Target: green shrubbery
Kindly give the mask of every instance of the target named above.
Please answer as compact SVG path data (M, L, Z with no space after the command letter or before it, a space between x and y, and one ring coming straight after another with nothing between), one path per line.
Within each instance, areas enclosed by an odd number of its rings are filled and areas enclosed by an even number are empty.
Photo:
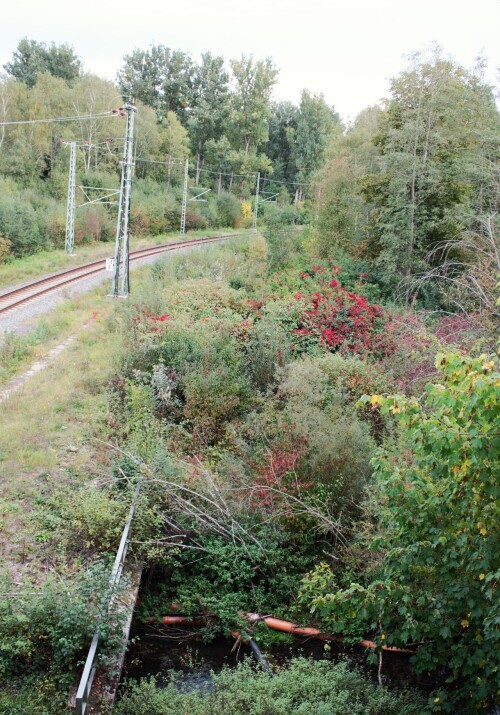
M373 396L369 403L398 422L403 430L405 451L396 453L387 446L379 450L373 462L376 478L375 529L359 548L376 556L370 568L359 573L359 583L353 583L345 590L323 592L313 599L313 608L331 630L345 632L362 622L368 630L377 630L376 642L402 645L411 641L422 644L413 660L418 670L444 673L443 684L434 694L430 702L433 712L474 712L491 704L500 694L499 602L497 590L500 565L499 504L499 436L498 403L500 379L498 359L484 355L474 359L455 354L437 356L441 381L429 387L424 407L414 398Z
M149 523L141 533L142 552L164 577L168 587L144 599L144 615L159 615L164 603L181 603L186 612L206 614L209 634L239 627L238 612L262 610L308 622L308 606L314 602L314 619L349 638L369 637L397 644L434 637L422 650L422 668L433 672L448 665L450 651L455 655L450 671L482 679L476 685L478 702L488 702L494 666L459 659L484 650L495 663L488 645L472 646L467 639L478 633L469 627L474 616L472 607L461 615L459 628L452 628L448 614L423 596L428 613L440 611L436 619L420 617L420 604L413 604L418 582L429 578L428 594L440 583L430 559L449 547L437 535L429 556L407 515L419 522L427 507L422 490L411 490L412 472L419 471L420 445L408 438L425 428L425 445L437 437L438 423L425 427L435 401L401 428L394 419L407 408L403 397L386 402L379 396L392 392L400 378L395 357L403 348L393 327L394 314L369 303L363 292L367 277L353 269L346 273L334 262L295 257L295 265L265 277L266 252L256 242L233 253L228 249L178 258L169 268L162 264L153 270L138 307L128 313L130 344L115 391L115 410L131 451L141 457L132 479L142 481ZM416 332L406 346L408 372L420 373L423 358L427 362L432 340L415 338ZM454 424L477 398L470 385L457 403L458 416L445 415L444 425L454 433ZM494 568L480 572L476 586L495 592ZM370 461L379 445L385 450L377 463L382 482L374 482ZM479 389L489 378L491 365L476 369ZM494 539L495 529L483 514L476 524ZM430 704L435 709L446 707L444 687ZM461 583L458 574L441 584L439 594L451 592L450 582ZM437 502L442 524L453 503ZM419 548L427 560L414 568L410 564ZM427 471L438 468L431 452L424 459ZM493 645L495 632L491 618L484 630ZM256 269L253 276L244 279L246 260ZM490 479L493 467L484 461L485 478ZM386 584L385 563L392 569ZM417 402L408 402L412 416ZM406 573L411 594L402 580ZM436 647L440 636L445 650ZM478 560L485 559L478 545Z
M115 708L116 715L174 715L183 715L188 712L192 715L233 715L237 713L247 713L251 715L366 715L421 715L424 710L417 694L398 694L371 683L358 672L349 668L345 662L334 664L327 661L312 661L296 657L274 674L260 670L247 663L241 664L233 671L227 669L213 676L213 687L209 690L184 692L171 683L166 689L157 689L154 679L136 684L130 683Z
M119 636L117 615L113 624L107 616L107 607L110 596L109 581L110 570L107 566L98 563L73 577L49 578L43 586L24 592L15 587L5 578L0 596L0 682L11 683L19 679L32 676L39 678L45 674L67 686L73 681L76 668L98 627L103 637L101 654L106 654L106 649L117 645Z

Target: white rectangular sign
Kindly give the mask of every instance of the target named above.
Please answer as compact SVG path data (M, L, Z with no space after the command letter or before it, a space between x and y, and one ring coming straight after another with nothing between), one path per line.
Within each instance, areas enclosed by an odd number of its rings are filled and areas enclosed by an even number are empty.
M106 261L106 266L105 270L110 272L114 271L115 261L115 259L113 258L107 258Z

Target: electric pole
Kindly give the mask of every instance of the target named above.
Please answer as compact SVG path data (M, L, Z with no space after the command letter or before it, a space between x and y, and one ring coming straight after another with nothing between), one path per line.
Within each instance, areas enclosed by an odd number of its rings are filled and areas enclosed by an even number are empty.
M186 218L187 205L188 185L188 176L189 164L188 159L186 159L185 166L184 186L183 193L182 209L181 214L180 233L181 237L185 236Z
M65 252L69 255L74 255L74 239L75 211L76 205L75 201L76 185L76 142L72 141L70 144L70 159L68 184L67 205L66 230L65 243Z
M130 293L129 278L129 239L130 205L133 170L133 137L135 106L128 102L123 108L126 113L126 131L120 189L119 208L117 224L114 264L114 269L112 297L125 297ZM120 278L121 271L121 291L119 286Z
M259 199L260 177L260 172L258 172L257 175L257 179L254 210L253 223L253 232L256 233L257 231L257 223L258 205Z

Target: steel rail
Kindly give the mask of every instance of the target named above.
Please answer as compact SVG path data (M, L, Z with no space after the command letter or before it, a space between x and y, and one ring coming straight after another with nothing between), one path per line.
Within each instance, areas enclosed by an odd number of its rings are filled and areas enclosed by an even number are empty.
M4 292L0 294L0 316L32 300L36 299L65 286L88 278L105 270L106 259L100 259L83 265L56 273ZM239 233L190 240L160 245L134 251L130 253L130 261L136 261L154 255L186 247L216 242L243 235Z

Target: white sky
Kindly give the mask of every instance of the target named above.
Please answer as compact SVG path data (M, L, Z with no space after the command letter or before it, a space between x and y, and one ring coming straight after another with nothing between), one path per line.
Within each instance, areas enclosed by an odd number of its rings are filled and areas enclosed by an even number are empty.
M123 57L137 48L145 49L154 43L190 52L196 60L203 50L222 55L227 59L252 54L257 59L272 57L280 72L274 95L276 99L289 99L297 104L302 88L323 93L328 103L333 105L344 119L353 118L362 109L388 95L388 78L398 74L406 65L402 55L425 48L435 41L441 43L445 53L469 68L481 51L489 61L488 81L494 82L500 62L500 0L317 0L211 0L86 0L81 3L71 3L67 0L10 0L3 5L0 23L0 66L10 60L21 37L47 42L69 43L84 63L84 69L114 80Z

